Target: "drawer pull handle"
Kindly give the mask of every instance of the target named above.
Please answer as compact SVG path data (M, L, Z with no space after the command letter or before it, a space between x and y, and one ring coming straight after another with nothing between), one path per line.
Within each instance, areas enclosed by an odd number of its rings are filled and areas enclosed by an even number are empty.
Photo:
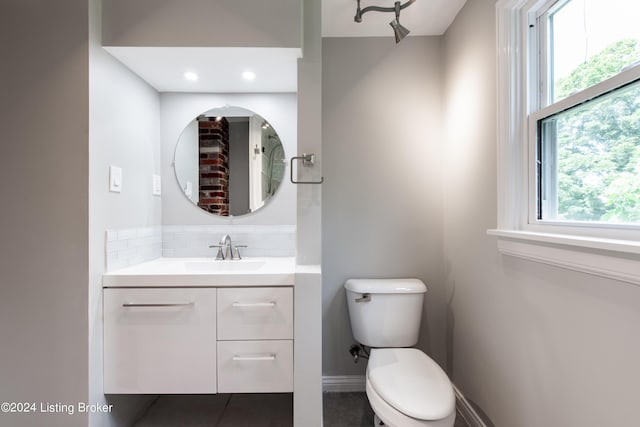
M196 304L193 302L189 302L187 303L123 303L121 307L128 308L153 307L184 307L193 306Z
M276 354L269 354L267 355L251 355L246 356L234 355L232 358L233 361L272 361L276 359Z
M275 301L270 301L268 302L262 302L248 303L234 302L232 303L232 307L273 307L277 306Z

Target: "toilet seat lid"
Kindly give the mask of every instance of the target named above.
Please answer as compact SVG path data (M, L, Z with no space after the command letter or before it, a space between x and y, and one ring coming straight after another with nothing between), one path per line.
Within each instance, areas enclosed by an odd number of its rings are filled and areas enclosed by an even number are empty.
M404 414L420 420L438 420L449 416L455 409L455 398L449 378L439 365L421 351L413 348L389 348L385 349L372 349L367 369L367 378L376 393L390 405Z

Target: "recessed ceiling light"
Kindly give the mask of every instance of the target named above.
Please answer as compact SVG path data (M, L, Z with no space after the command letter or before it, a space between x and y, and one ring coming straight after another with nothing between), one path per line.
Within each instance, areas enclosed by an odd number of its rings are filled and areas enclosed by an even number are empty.
M184 78L190 81L197 81L199 78L198 74L197 74L194 72L188 71L184 73Z
M255 79L256 78L256 74L254 72L250 71L246 71L242 73L242 77L246 80L248 80L250 81Z

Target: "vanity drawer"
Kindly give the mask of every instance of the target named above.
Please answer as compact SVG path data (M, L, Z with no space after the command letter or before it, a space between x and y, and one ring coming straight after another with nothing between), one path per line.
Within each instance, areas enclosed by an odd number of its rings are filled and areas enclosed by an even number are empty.
M256 340L273 339L280 340L293 338L293 287L280 288L218 288L218 303L217 307L218 317L217 340Z
M104 393L112 394L216 393L216 385L216 289L104 289Z
M272 341L219 341L217 345L218 373L218 393L254 393L277 392L293 392L293 340L274 340Z

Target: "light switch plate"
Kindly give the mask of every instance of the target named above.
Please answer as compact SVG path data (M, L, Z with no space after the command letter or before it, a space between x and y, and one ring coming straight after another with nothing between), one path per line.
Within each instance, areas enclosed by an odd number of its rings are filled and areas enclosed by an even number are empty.
M120 193L122 189L122 168L115 166L110 166L109 173L109 191L113 192Z
M154 174L153 177L152 195L160 196L161 194L161 176L159 175Z

